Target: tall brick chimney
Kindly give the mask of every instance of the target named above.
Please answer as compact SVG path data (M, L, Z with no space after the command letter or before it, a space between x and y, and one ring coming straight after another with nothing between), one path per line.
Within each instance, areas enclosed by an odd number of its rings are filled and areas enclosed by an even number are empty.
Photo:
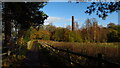
M74 16L72 16L72 32L74 29Z

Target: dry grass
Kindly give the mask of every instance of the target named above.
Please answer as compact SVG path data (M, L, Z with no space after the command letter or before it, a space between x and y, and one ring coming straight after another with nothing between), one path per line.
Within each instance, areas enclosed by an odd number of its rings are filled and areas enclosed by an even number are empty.
M74 52L76 52L84 54L91 56L97 56L98 53L101 53L105 59L117 62L120 62L120 57L119 59L120 55L120 43L78 43L64 42L59 42L51 41L39 40L45 42L46 42L51 44L55 47L63 49L68 49Z

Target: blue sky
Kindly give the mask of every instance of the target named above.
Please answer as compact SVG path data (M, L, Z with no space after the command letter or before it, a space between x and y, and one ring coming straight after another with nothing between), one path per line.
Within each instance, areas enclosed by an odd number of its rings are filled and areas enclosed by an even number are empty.
M44 24L46 25L50 23L51 23L56 26L59 27L66 27L66 25L71 25L71 17L73 16L75 17L75 21L77 21L80 26L81 27L84 23L87 18L96 18L98 22L98 24L103 26L107 26L107 24L111 22L117 24L118 24L118 13L114 12L115 13L109 14L109 16L105 19L107 20L103 20L93 13L92 15L88 15L84 12L91 3L89 2L82 2L78 3L78 4L74 2L70 3L66 2L50 2L42 9L40 9L49 16L47 20L46 19Z

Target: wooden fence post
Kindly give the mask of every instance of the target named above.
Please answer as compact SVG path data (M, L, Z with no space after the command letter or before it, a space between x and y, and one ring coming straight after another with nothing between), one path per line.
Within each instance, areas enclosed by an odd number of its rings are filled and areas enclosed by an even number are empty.
M101 53L98 53L97 56L98 57L98 62L97 64L98 68L102 68L102 61L100 60L99 59L102 59L103 57Z
M68 60L72 61L71 60L70 53L66 54L68 55ZM72 65L72 62L70 62L70 65ZM67 49L67 53L69 50L70 49Z

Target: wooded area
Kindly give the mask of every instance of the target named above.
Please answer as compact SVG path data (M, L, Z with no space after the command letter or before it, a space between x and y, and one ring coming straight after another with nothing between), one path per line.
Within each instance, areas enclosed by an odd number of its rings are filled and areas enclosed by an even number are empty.
M98 22L94 19L96 18L91 18L93 19L87 19L84 25L80 28L79 27L78 23L75 23L74 31L72 31L72 26L69 26L69 25L65 28L60 27L56 27L52 25L44 25L40 26L39 30L37 30L32 27L27 31L26 32L24 36L22 37L26 40L31 40L35 39L44 40L49 40L66 42L97 42L95 43L100 42L102 43L105 42L103 43L108 42L120 42L120 25L117 25L113 23L110 23L106 26L108 27L104 27L100 25L98 25Z

